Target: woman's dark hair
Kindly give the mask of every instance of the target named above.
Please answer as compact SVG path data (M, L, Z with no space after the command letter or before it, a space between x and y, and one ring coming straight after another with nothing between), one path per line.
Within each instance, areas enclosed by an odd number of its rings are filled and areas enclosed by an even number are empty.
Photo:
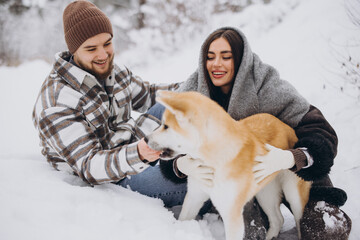
M242 60L244 48L244 43L242 38L238 32L232 29L227 28L224 28L217 30L208 36L203 45L202 52L203 71L205 76L205 79L208 85L210 92L210 98L214 100L220 104L225 110L227 110L230 97L230 93L228 96L223 93L219 87L214 86L211 80L206 66L208 51L210 46L213 41L220 38L224 38L230 45L234 62L234 80L237 74Z

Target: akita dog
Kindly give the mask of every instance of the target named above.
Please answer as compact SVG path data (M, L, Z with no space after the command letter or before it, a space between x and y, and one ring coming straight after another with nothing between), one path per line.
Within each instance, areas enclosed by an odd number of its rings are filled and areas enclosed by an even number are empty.
M304 181L288 170L283 170L275 173L266 178L258 184L255 180L253 170L255 156L267 154L266 143L281 149L291 149L298 140L293 129L275 117L269 114L257 114L236 122L215 102L197 92L189 92L179 93L162 91L156 100L166 107L163 117L163 125L146 137L146 141L151 148L165 153L170 157L185 153L194 158L201 159L207 165L214 169L214 178L212 187L205 186L190 177L188 179L188 189L179 218L181 220L195 219L204 202L210 198L224 221L226 240L239 240L244 238L243 206L256 195L257 200L268 217L270 226L265 239L271 239L277 236L283 224L283 217L280 211L280 205L283 195L289 203L296 222L299 234L299 222L308 199L311 183Z

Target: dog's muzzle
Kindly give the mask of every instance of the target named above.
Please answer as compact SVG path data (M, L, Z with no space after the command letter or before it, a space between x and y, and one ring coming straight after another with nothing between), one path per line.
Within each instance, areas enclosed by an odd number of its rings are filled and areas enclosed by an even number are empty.
M160 158L173 158L174 156L174 151L168 148L164 148L166 149L162 149L162 153L160 154Z

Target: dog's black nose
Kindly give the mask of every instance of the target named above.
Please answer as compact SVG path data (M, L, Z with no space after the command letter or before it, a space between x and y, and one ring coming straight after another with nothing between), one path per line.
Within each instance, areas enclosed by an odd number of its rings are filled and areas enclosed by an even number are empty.
M146 137L144 137L144 140L147 144L148 142L148 138Z

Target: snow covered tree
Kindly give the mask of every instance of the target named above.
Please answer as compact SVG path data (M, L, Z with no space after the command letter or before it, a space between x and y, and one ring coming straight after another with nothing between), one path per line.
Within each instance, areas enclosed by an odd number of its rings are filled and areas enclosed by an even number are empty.
M360 46L360 38L356 38L348 47L349 51L347 56L341 56L341 68L344 74L344 83L340 90L347 92L351 91L353 93L350 95L355 95L360 102L360 56L358 52L350 51L355 46ZM347 0L345 3L347 13L349 17L355 26L360 30L360 0ZM348 85L352 86L353 89L349 90L344 87Z
M167 52L174 50L183 43L207 30L206 26L214 14L220 14L228 11L233 13L241 11L246 6L255 2L266 3L271 0L194 0L190 1L184 0L90 0L108 15L113 25L115 50L120 52L135 46L141 45L150 49L150 51ZM62 11L71 0L0 0L0 65L17 65L25 61L37 58L52 61L55 53L66 49L62 27Z

